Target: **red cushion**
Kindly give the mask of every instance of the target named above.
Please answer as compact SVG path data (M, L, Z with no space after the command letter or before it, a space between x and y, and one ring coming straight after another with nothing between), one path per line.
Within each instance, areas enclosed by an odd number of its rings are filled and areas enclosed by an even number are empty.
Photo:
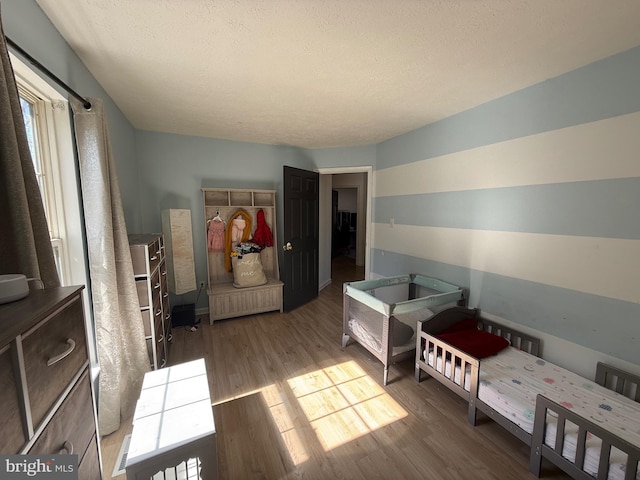
M477 329L467 329L454 332L438 334L436 337L468 354L476 358L481 359L495 354L506 348L509 344L508 340L502 337Z
M477 329L477 320L473 318L466 318L468 319L462 320L447 328L440 332L439 334L445 334L457 332L465 330Z

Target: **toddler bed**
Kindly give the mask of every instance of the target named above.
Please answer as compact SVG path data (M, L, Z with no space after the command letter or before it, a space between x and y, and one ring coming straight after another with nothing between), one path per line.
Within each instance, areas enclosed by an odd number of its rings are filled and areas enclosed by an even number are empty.
M589 437L591 443L577 442L577 430L565 429L564 421L559 422L562 428L557 429L557 414L544 415L536 412L536 400L549 399L552 405L567 409L572 408L575 416L580 419L596 418L600 421L608 419L607 430L617 438L614 444L620 447L613 449L609 461L609 474L598 478L636 478L638 449L640 442L640 410L634 402L615 392L537 357L539 342L535 338L479 318L477 310L459 309L452 312L443 312L421 325L416 352L416 379L420 380L420 371L424 371L469 401L468 420L475 425L477 410L481 410L532 448L531 470L538 474L541 455L552 458L556 435L561 435L565 442L557 442L562 450L560 457L567 463L576 459L580 466L573 469L563 468L576 478L591 478L584 471L592 475L598 472L600 453L598 440ZM498 342L485 336L482 348L466 343L466 350L475 350L479 355L473 356L449 344L452 326L465 324L477 322L480 330L491 331L498 336L510 339L512 346L498 345L492 350L485 345ZM630 469L630 477L625 477L624 469ZM627 457L632 464L627 468ZM537 450L537 460L535 464L534 454ZM439 333L432 336L426 331ZM534 426L534 420L542 424ZM636 433L628 433L629 427Z
M540 340L515 329L513 329L479 317L479 309L470 309L463 307L455 307L440 312L427 322L423 322L418 325L418 335L416 341L415 378L419 382L423 371L469 402L468 419L471 424L476 425L476 410L479 409L516 435L526 443L530 443L530 435L513 428L513 422L504 419L482 401L478 402L478 391L480 372L480 358L492 357L499 352L501 356L510 344L509 350L525 352L531 356L537 357L540 349ZM460 340L459 334L471 327L478 330L475 337ZM457 348L446 340L457 342L465 349ZM464 372L464 384L460 380L460 372Z
M599 362L596 371L596 385L586 381L583 385L592 397L592 402L569 401L557 402L544 395L537 395L531 451L530 470L539 477L543 456L576 479L613 479L640 480L639 461L640 457L640 377Z
M417 322L433 316L433 311L446 304L464 304L464 294L461 287L433 278L414 273L371 280L348 282L343 285L343 324L342 347L346 347L351 338L358 343L383 363L383 385L387 385L389 366L399 361L414 357Z

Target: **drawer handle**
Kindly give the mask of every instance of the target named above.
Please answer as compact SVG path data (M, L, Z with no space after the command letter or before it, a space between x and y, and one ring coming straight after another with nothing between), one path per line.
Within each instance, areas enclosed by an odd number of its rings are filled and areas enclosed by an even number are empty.
M160 365L160 368L162 368L166 365L167 361L167 359L165 358L163 358Z
M66 343L69 345L68 349L63 352L60 354L51 358L47 361L47 366L51 366L57 363L62 360L73 352L74 348L75 350L76 342L72 339L67 339Z
M57 453L61 454L72 455L74 450L73 445L70 441L66 440L63 445L63 448Z
M158 283L154 285L154 289L159 289L160 287L160 283Z
M157 260L157 256L153 255L155 256L150 257L150 261L154 261Z
M164 339L164 336L162 335L157 339L157 343L161 343Z
M163 298L167 298L169 296L168 292L164 292L163 297Z
M167 272L163 270L161 273L162 276L166 276Z
M162 311L159 309L155 314L156 317L161 315Z

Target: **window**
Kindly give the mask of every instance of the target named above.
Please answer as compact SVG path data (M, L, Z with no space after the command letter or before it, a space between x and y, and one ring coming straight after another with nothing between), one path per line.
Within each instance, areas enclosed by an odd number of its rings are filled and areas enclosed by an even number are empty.
M64 236L64 208L57 200L56 191L61 189L54 173L59 171L57 167L57 153L55 149L55 138L50 138L50 133L53 129L48 128L52 118L47 115L47 108L53 108L53 102L44 100L39 92L23 83L19 83L19 90L20 102L30 151L38 184L42 198L53 249L54 257L60 280L63 285L67 284L69 276L69 269L65 253Z

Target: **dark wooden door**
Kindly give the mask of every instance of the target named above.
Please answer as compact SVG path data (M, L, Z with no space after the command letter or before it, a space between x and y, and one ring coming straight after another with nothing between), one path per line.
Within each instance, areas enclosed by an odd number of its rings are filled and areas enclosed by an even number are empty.
M284 282L283 301L283 307L285 311L289 311L317 297L318 293L319 235L319 174L315 172L284 166L283 176L284 190L284 229L282 282Z

